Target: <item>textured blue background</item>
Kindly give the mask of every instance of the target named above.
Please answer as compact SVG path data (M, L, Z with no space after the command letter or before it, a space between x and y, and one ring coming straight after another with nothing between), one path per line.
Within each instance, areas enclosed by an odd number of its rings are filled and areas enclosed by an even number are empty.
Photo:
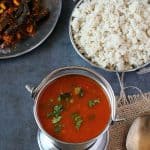
M85 66L91 68L100 73L110 82L116 94L119 94L119 85L115 74L106 72L100 69L94 68L89 65L78 56L71 45L69 38L68 31L68 23L70 14L74 5L72 0L63 0L63 7L61 15L56 27L51 36L47 39L45 43L38 48L32 52L23 56L14 59L4 60L0 60L0 150L39 150L38 145L36 139L37 130L37 126L34 120L33 113L33 102L31 98L29 93L24 88L26 84L32 84L36 86L49 72L56 68L63 66L74 65L78 65ZM150 78L149 74L141 75L139 76L135 72L126 74L125 79L126 85L131 85L136 86L140 88L145 92L150 91L150 87L149 84Z

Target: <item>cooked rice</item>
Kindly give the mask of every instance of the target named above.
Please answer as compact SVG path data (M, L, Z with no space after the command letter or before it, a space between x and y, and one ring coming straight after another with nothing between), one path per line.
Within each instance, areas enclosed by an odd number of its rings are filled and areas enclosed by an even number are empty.
M142 65L150 61L150 4L148 4L148 0L84 0L74 11L72 15L72 20L71 25L73 34L73 38L76 45L79 49L80 53L84 53L88 59L91 59L91 61L101 67L106 68L112 70L123 71L132 69Z

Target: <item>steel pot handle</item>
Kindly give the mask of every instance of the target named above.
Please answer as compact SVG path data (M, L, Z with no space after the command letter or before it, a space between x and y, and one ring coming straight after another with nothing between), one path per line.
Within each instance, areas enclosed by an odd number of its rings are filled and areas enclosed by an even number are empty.
M82 67L79 67L75 66L77 67L73 66L71 67L66 67L57 69L51 72L47 77L42 80L40 84L36 87L35 87L31 85L27 85L25 86L26 90L30 93L33 99L35 99L35 98L41 89L45 84L46 82L47 84L47 80L48 81L56 74L60 71L64 71L62 70L67 69L69 70L73 68L77 69ZM114 124L116 122L125 121L125 118L120 118L117 116L116 115L115 111L114 114L112 116L112 123L110 124ZM97 72L96 74L95 72L94 75L98 76ZM101 78L102 81L105 81L105 79ZM113 108L115 110L117 109L115 108L117 107ZM117 105L113 104L115 106Z
M47 77L42 80L40 84L36 87L35 87L31 85L27 85L29 84L25 85L26 90L30 93L32 98L35 98L38 93L48 80L50 80L53 75L56 71L52 71Z
M117 75L120 86L121 89L120 94L118 101L119 101L123 98L127 99L126 98L126 95L124 89L124 81L123 83L124 76L124 72L121 73L117 72L116 71L116 75ZM114 122L119 122L126 121L126 119L124 118L119 118L121 117L117 116L117 112L116 115L113 119L111 125L112 123L112 125L116 123ZM118 106L116 104L116 110Z
M26 90L30 93L32 98L35 98L36 93L35 90L36 88L30 85L25 85Z
M126 120L125 118L117 118L116 116L116 119L112 120L111 125L113 125L117 122L127 121Z
M32 98L36 98L35 97L37 93L35 89L36 89L36 88L32 86L27 84L25 87L28 92L30 93ZM124 118L118 118L116 117L113 121L112 119L111 125L114 125L116 123L114 122L119 122L126 121L126 119Z

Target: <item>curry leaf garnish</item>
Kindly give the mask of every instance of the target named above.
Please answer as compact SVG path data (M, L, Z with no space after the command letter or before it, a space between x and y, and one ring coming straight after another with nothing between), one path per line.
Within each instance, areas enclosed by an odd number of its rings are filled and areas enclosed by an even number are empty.
M66 93L62 93L58 96L57 100L60 102L64 100L66 101L70 101L72 97L71 93L67 92Z
M73 113L72 116L74 124L77 130L79 130L83 122L83 120L81 116L79 116L81 115L77 113Z
M84 96L84 92L82 88L80 87L75 87L74 90L75 95L80 95L78 96L83 97Z
M88 105L89 107L93 107L97 104L101 102L100 101L99 99L94 99L96 100L89 100Z

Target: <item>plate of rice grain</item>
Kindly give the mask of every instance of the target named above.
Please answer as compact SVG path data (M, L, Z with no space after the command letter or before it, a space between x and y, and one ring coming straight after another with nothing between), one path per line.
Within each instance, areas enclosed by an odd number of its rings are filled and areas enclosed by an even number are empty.
M71 43L72 41L73 46L79 55L91 64L97 67L102 68L109 71L122 72L133 71L142 67L146 66L150 61L150 5L148 0L87 0L82 0L77 3L71 15L69 28Z

